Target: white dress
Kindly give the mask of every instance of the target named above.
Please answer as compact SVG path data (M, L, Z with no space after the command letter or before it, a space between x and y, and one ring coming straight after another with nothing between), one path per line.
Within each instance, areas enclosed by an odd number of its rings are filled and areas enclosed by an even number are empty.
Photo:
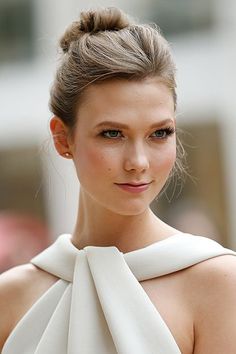
M30 261L40 268L60 278L30 309L15 327L5 343L2 354L139 354L181 354L179 347L166 324L142 287L139 282L171 273L185 268L210 258L223 255L236 255L236 253L223 247L214 241L204 237L181 233L152 244L144 248L123 254L115 247L100 247L88 246L81 250L77 249L70 241L70 235L61 235L51 246Z

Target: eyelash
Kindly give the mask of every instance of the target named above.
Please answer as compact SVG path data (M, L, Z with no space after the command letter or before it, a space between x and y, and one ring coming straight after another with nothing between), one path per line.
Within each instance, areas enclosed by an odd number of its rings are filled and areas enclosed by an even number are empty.
M165 136L163 137L153 137L159 140L163 140L168 138L170 136L175 133L175 129L172 127L166 127L168 128L160 129L157 130L153 133L160 132L164 132L165 134ZM120 138L120 136L110 137L106 136L106 133L114 132L121 133L123 132L121 130L113 129L106 129L108 130L104 130L98 135L100 135L104 138L112 140L115 140Z

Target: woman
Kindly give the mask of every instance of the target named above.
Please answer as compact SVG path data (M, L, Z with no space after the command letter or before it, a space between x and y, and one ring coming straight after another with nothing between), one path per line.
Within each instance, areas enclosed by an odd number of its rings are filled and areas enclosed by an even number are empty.
M161 192L174 169L180 165L176 152L176 119L175 68L168 44L155 27L135 24L117 8L110 8L81 13L80 19L69 27L62 38L60 44L64 54L52 88L50 106L54 115L50 124L56 150L61 156L73 160L80 183L79 207L76 225L72 235L61 235L53 245L33 259L30 264L14 268L1 276L0 289L0 327L2 354L36 353L40 354L107 353L178 354L235 353L236 337L236 262L235 253L206 238L182 233L161 221L149 208L151 201Z

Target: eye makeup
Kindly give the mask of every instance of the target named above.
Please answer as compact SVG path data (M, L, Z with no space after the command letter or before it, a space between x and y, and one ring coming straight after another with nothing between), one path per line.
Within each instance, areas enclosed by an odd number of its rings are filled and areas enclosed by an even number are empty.
M161 139L165 139L174 134L175 132L175 128L173 127L168 127L156 130L150 135L152 138L160 140ZM118 139L123 137L122 131L117 129L105 129L107 130L103 130L98 134L102 137L108 139Z

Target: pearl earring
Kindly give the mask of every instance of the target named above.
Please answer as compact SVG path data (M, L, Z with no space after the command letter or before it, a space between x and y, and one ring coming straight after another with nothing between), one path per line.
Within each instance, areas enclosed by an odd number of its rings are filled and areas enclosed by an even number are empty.
M68 152L64 153L63 156L67 158L71 158L72 156L72 154Z

